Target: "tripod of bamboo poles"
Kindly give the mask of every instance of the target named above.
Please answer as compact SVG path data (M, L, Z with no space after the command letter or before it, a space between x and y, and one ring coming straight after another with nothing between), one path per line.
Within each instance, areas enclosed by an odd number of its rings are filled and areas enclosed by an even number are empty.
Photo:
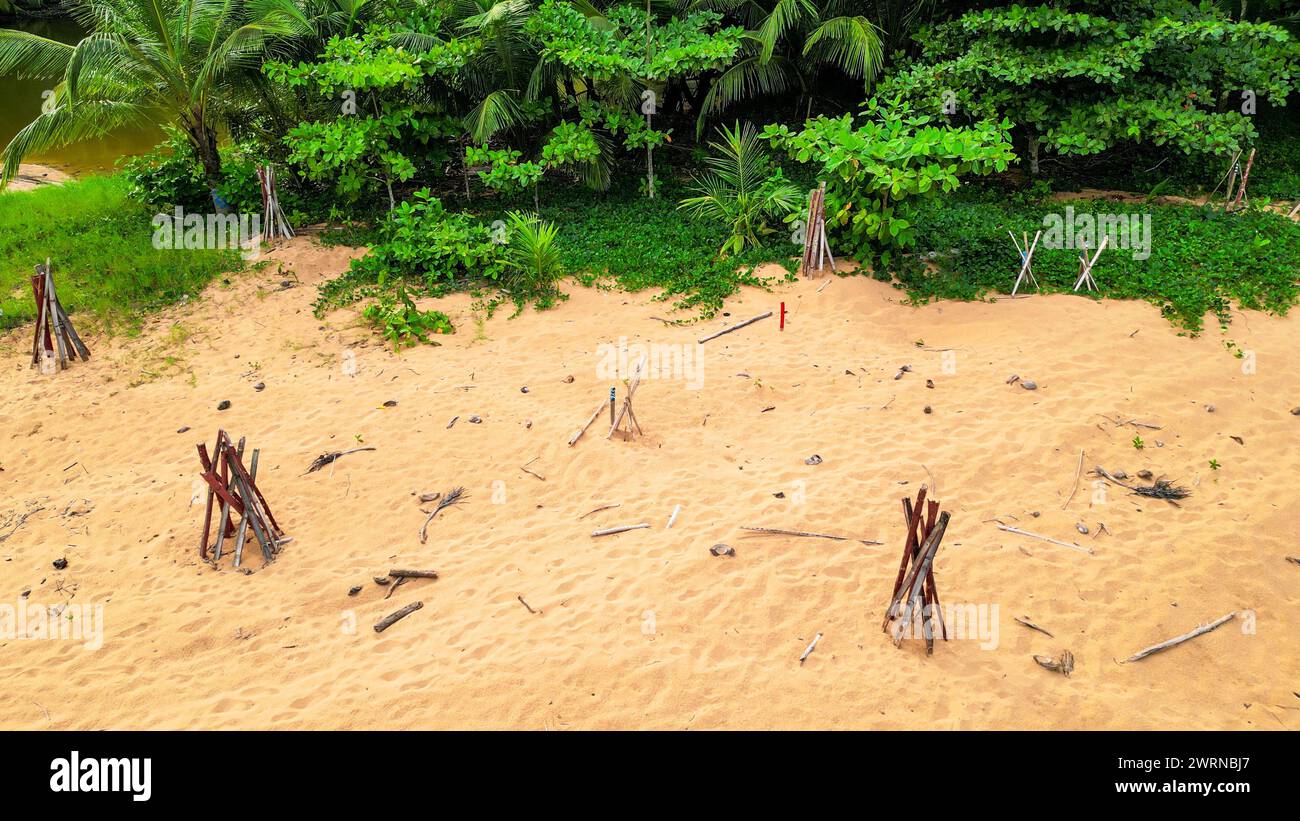
M51 261L48 257L45 263L36 265L31 281L36 307L37 318L31 356L31 367L39 367L43 373L52 374L58 370L67 368L69 359L89 360L90 352L77 333L67 313L58 298L52 273Z
M1224 195L1224 203L1225 211L1233 211L1243 206L1245 202L1245 194L1250 174L1256 154L1256 149L1252 148L1243 169L1240 160L1242 151L1238 149L1230 162L1228 170L1209 196L1211 200L1226 179L1227 186Z
M263 206L262 240L270 245L280 238L289 239L295 236L284 214L279 201L274 167L270 165L258 166L256 170L259 181Z
M1086 285L1088 291L1098 291L1099 289L1095 280L1092 275L1092 269L1100 255L1108 243L1109 235L1105 235L1095 253L1089 258L1086 241L1080 245L1080 265L1079 276L1073 290L1077 293L1081 287Z
M826 235L824 206L825 184L823 181L816 190L810 191L802 259L802 266L805 277L811 277L814 269L819 273L823 270L825 262L829 261L831 269L835 269L835 261L830 249Z
M1018 241L1012 232L1008 231L1020 256L1022 264L1010 295L1015 296L1019 287L1026 278L1031 282L1036 290L1042 291L1032 271L1032 258L1038 242L1042 234L1042 230L1038 230L1031 244L1026 233L1022 233L1022 238Z
M939 635L947 642L948 637L933 571L934 560L950 518L949 512L939 512L939 502L926 499L928 488L922 484L914 503L906 497L902 500L907 528L904 549L889 606L881 628L891 636L896 647L911 633L915 618L919 614L928 655L933 652L936 622Z
M256 485L256 477L260 452L254 448L249 468L243 465L244 438L235 446L224 430L218 430L214 458L209 456L206 444L198 444L197 449L203 471L201 477L208 486L203 528L199 549L200 559L215 564L222 557L226 539L234 537L234 567L239 568L243 561L243 551L249 531L261 549L266 564L272 562L288 539L271 512L265 498ZM219 519L215 539L210 541L213 515L219 507ZM235 528L235 515L241 519Z

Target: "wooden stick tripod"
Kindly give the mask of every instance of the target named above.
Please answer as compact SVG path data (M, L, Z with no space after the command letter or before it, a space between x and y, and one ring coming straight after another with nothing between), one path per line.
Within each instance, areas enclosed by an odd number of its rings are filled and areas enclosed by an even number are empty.
M259 181L263 205L262 239L269 244L275 242L278 238L289 239L295 235L286 219L279 202L274 167L270 165L256 167Z
M1109 235L1102 238L1102 240L1094 255L1089 259L1087 252L1086 242L1081 244L1080 265L1080 273L1073 290L1077 292L1085 283L1089 291L1099 290L1091 272L1095 263L1108 243Z
M32 349L31 366L41 368L42 372L54 373L58 370L67 368L69 358L86 360L90 359L90 351L78 335L56 294L50 261L48 257L45 263L36 265L31 281L37 312L37 319Z
M1240 151L1233 159L1228 176L1228 183L1225 195L1225 211L1231 211L1241 207L1244 203L1245 193L1254 159L1257 151L1252 148L1243 171L1239 161ZM1236 192L1234 197L1234 186L1236 186Z
M609 407L611 427L606 439L611 437L626 416L628 420L628 434L632 436L633 430L643 435L632 408L632 401L647 362L647 358L644 353L631 372L628 387L621 410L616 411L616 388L611 388L608 400L602 399L586 422L569 438L567 444L573 447L606 408Z
M215 462L209 456L206 444L200 443L197 447L203 471L201 477L208 486L204 523L199 549L201 560L215 564L221 557L226 538L234 537L234 567L240 567L246 538L250 530L261 548L266 563L272 562L283 544L287 542L264 497L255 484L260 451L253 450L249 469L245 469L242 460L245 442L242 437L237 448L223 429L219 430L215 447ZM220 514L216 538L209 550L210 533L214 509L219 502ZM236 514L241 520L236 530L233 518Z
M624 397L623 403L611 425L607 439L613 436L626 417L628 423L626 432L628 438L633 438L635 433L643 434L632 408L632 402L642 376L648 358L644 354L633 368L630 375L628 387Z
M1042 291L1032 271L1032 257L1042 233L1042 230L1038 230L1031 245L1028 240L1027 233L1022 234L1022 240L1018 241L1012 232L1008 231L1021 258L1022 264L1011 294L1015 296L1018 289L1027 276L1037 291Z
M918 493L915 505L907 497L902 500L908 530L898 573L893 590L893 594L882 625L884 632L891 633L897 647L910 630L919 605L927 648L927 655L933 653L934 623L937 618L940 636L947 642L948 637L933 571L933 563L950 518L949 512L939 513L939 502L932 500L926 502L927 488L923 484Z
M810 192L802 265L805 277L811 277L815 261L815 269L819 274L824 266L824 262L828 260L833 271L835 267L835 262L826 237L824 207L825 182L821 182L819 188Z

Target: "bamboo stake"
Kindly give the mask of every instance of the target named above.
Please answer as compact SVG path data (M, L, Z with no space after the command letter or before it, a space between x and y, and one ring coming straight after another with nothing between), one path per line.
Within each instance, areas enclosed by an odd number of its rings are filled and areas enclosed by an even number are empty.
M636 525L620 526L597 530L592 532L592 537L599 537L609 535L640 529L648 528L651 526L647 523L642 523Z
M597 406L595 410L585 424L576 432L572 435L568 441L568 446L573 446L594 422L606 405L606 403L603 399Z
M1226 623L1237 615L1237 611L1232 611L1210 623L1199 627L1187 633L1152 646L1139 651L1121 663L1130 663L1167 649L1214 630Z
M667 524L666 529L671 529L678 517L682 509L682 504L677 504L674 509Z
M799 663L802 665L815 649L823 634L818 632L799 658Z

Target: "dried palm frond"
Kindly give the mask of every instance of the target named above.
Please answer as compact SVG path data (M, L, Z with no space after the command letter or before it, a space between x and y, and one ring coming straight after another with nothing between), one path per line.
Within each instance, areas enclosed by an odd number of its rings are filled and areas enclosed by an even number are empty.
M1186 488L1180 487L1167 480L1157 479L1152 486L1138 486L1133 488L1134 493L1148 497L1169 500L1179 500L1187 497L1191 494Z

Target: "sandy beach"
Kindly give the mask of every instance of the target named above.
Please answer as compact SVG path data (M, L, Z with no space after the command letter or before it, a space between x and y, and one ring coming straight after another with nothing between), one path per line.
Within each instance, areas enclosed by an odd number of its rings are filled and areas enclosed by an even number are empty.
M548 312L502 310L478 324L468 294L421 302L449 313L458 332L396 356L351 308L313 317L316 287L346 269L350 253L300 238L269 254L271 266L239 274L148 320L139 337L86 335L94 357L52 377L29 369L30 327L0 339L0 604L56 609L102 606L103 642L0 636L0 728L394 728L655 729L1300 728L1300 565L1300 524L1300 375L1295 366L1300 318L1234 312L1232 325L1189 339L1146 304L1054 295L984 303L903 304L903 293L868 277L804 280L736 295L718 318L686 327L659 322L671 309L652 294L564 286L570 299ZM203 516L195 443L214 440L218 427L262 450L259 484L292 541L273 564L205 565L196 553ZM934 571L946 604L971 606L985 618L983 635L939 642L930 658L918 640L895 647L881 628L905 532L900 502L925 483L952 516ZM703 352L701 372L645 380L635 398L643 436L625 442L599 420L573 448L565 443L614 385L600 363L618 340ZM1180 505L1134 496L1087 473L1095 466L1174 479L1192 492ZM1240 615L1216 631L1134 664L1120 659L1236 610ZM467 499L437 515L421 545L421 495L465 486ZM436 569L441 576L388 591L371 580L396 566ZM697 337L779 306L789 309L784 331L775 316L695 348ZM811 530L884 543L751 535L744 526ZM1077 662L1069 678L1040 668L1031 657L1070 650ZM414 600L424 608L377 635L373 623ZM997 522L1087 547L1091 554L999 530ZM306 475L320 453L374 446ZM592 529L645 522L651 527L597 539ZM735 556L710 556L714 543L732 545ZM1025 616L1053 638L1016 623Z

